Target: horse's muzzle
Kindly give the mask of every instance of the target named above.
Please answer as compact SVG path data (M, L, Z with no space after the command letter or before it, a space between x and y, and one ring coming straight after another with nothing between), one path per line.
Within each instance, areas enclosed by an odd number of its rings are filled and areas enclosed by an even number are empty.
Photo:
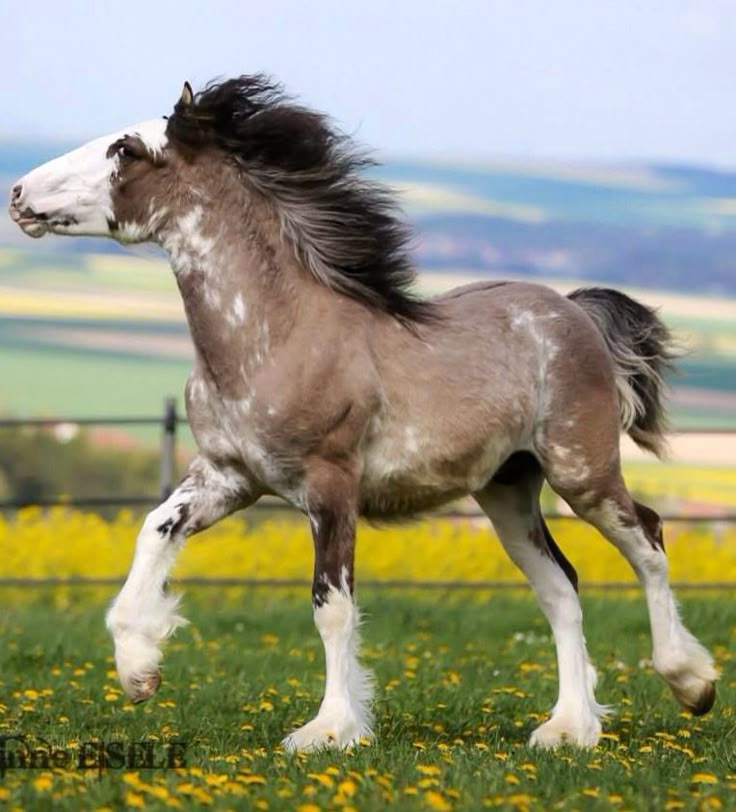
M48 231L50 226L47 214L34 212L30 206L24 205L23 198L23 188L21 184L16 184L11 193L11 200L9 206L9 213L12 220L29 236L36 238L42 237Z

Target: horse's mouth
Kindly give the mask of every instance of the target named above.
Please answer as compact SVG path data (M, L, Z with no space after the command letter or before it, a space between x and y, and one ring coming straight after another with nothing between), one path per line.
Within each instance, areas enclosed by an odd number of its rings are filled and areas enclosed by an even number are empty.
M40 221L33 218L22 218L16 221L19 226L23 231L27 235L34 238L39 238L45 235L49 230L49 224L44 221Z
M48 231L53 231L55 226L67 226L72 223L67 220L51 220L48 215L42 213L38 213L29 208L21 210L11 204L9 210L11 218L22 230L27 235L34 238L39 238L45 235Z

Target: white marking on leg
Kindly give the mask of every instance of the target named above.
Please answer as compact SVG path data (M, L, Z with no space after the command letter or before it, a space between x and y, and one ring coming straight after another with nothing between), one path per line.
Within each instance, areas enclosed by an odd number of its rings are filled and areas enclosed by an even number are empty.
M587 747L596 746L601 734L601 719L609 709L597 703L595 696L596 675L587 653L582 624L582 612L576 591L564 572L548 553L530 539L534 521L531 504L529 508L518 503L518 494L499 489L493 493L476 494L479 504L489 516L507 553L528 579L553 632L557 652L559 683L559 694L550 719L534 731L529 744L550 748L566 743Z
M325 603L314 609L314 619L325 648L326 680L324 697L318 713L314 719L292 733L282 743L288 751L311 751L327 747L346 748L356 743L362 738L372 738L372 717L370 705L373 692L372 674L360 665L357 655L359 643L359 612L350 594L346 578L343 577L340 589L331 586Z
M664 550L653 547L641 526L626 527L621 521L615 504L606 500L595 512L591 519L602 533L617 547L631 565L644 589L649 613L653 647L652 659L656 670L667 682L679 702L690 709L695 709L712 688L711 683L719 677L710 654L682 623L668 580L668 563Z
M159 530L168 521L178 521L182 499L181 495L175 505L168 501L149 514L138 537L132 566L124 586L107 613L106 622L115 644L115 657L119 678L125 692L136 702L148 698L158 687L158 667L162 658L161 645L175 630L187 622L176 612L180 598L164 594L164 585L179 545L172 541L167 533Z
M529 567L527 574L552 629L557 651L559 682L559 695L550 719L534 731L529 744L550 748L566 743L593 748L600 738L601 730L600 720L609 710L596 701L594 691L597 681L595 669L588 658L582 626L582 612L577 595L565 575L552 560L540 551L538 563Z
M161 645L177 628L187 622L177 614L178 598L167 594L164 589L168 573L185 538L193 532L204 529L239 507L247 507L257 497L250 482L234 469L216 467L200 455L193 460L182 483L166 501L148 515L138 536L133 563L125 584L107 613L106 621L115 645L115 655L120 681L127 694L135 701L147 699L155 692L160 681L158 666L162 657Z

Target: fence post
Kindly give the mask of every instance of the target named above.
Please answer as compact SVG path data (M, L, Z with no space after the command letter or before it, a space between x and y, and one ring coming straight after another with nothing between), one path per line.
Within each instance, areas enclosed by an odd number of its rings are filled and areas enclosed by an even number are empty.
M175 451L177 420L176 398L167 396L164 401L163 428L161 443L160 466L160 493L161 501L167 499L174 489L175 467Z

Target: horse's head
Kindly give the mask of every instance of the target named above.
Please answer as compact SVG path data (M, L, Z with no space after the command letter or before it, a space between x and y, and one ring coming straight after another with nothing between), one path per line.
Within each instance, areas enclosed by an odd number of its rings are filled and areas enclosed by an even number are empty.
M165 192L177 184L181 161L166 135L167 119L162 117L146 121L115 133L98 138L29 172L14 185L9 206L10 216L28 236L41 237L48 232L65 235L108 236L127 243L142 242L155 238L167 215L164 202ZM192 91L187 82L178 105L185 106L192 103Z

